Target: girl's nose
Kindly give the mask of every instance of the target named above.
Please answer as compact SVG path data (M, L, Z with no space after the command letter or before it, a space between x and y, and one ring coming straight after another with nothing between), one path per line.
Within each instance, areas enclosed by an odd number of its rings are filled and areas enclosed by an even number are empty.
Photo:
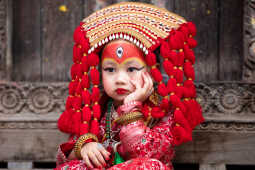
M124 84L128 82L128 76L124 71L120 71L117 75L115 80L116 84Z

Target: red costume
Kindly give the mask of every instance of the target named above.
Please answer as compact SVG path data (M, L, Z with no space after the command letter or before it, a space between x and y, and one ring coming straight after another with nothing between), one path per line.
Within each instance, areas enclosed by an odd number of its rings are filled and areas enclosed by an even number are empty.
M98 11L86 18L75 31L74 36L75 45L73 51L73 59L74 63L71 69L72 80L69 86L69 96L66 103L66 110L61 116L58 122L59 129L64 132L71 134L70 140L60 146L57 158L57 169L88 169L83 160L68 160L67 156L75 148L77 157L79 157L79 149L85 144L92 141L97 141L101 143L112 153L111 160L108 160L105 168L113 170L118 169L172 169L171 161L174 155L173 147L179 145L192 139L192 130L197 125L203 121L200 105L195 101L196 95L194 80L195 76L193 67L195 60L193 49L196 45L196 41L192 38L196 35L196 27L191 23L186 21L181 17L166 10L148 4L128 2L113 5ZM101 95L99 88L100 79L98 68L100 61L99 56L104 46L110 42L119 38L134 44L143 52L146 63L150 68L150 72L155 82L157 90L145 102L141 103L135 101L127 105L120 106L116 112L108 95ZM161 64L167 77L166 84L158 67L155 53L158 50L161 54L157 56L162 58ZM114 146L117 152L122 158L124 162L116 162L117 156L114 157ZM116 55L119 57L125 56L125 49L116 50Z

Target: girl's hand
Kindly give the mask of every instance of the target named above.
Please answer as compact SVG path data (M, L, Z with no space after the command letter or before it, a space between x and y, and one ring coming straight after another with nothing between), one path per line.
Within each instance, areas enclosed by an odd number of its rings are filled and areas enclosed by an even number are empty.
M104 148L102 144L95 142L91 142L84 145L81 150L81 155L86 164L89 168L94 168L93 164L94 165L99 168L102 168L106 166L106 164L105 160L109 160L110 158L110 153ZM92 164L91 162L92 160Z
M135 82L135 80L131 81L132 84L135 88L134 92L133 92L126 97L123 102L124 104L128 103L132 101L138 101L142 102L144 101L150 96L154 89L153 87L153 83L152 79L149 74L148 72L143 72L142 75L143 83L144 81L143 85L139 83L138 83L137 79Z

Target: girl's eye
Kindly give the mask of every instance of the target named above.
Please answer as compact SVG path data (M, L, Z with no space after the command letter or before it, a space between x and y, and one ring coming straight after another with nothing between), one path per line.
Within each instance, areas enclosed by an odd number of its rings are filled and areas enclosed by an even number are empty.
M107 72L114 72L115 69L111 67L107 67L107 68L102 69Z
M135 67L130 67L126 70L129 72L139 71L143 69L144 67L139 68Z

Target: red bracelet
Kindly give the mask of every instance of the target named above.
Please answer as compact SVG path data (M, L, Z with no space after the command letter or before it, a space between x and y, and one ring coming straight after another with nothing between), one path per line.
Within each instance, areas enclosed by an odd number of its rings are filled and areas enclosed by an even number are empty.
M135 111L137 108L137 110L141 109L142 105L142 102L136 101L131 101L131 102L124 104L118 107L117 112L119 116L123 114L128 113L132 111Z

